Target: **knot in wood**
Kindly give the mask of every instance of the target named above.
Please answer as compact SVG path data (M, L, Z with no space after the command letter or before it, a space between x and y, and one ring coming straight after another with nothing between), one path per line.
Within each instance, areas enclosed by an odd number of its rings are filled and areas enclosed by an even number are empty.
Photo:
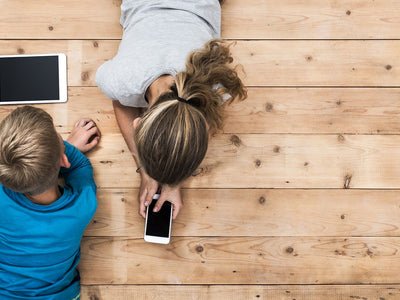
M83 72L81 75L81 76L82 81L87 81L89 78L89 73L87 72Z
M280 152L280 147L276 145L275 147L274 145L273 152L278 153Z
M260 167L262 164L260 160L258 158L255 162L256 167Z
M391 70L392 68L392 66L391 65L387 65L385 66L386 70Z
M51 31L55 30L54 29L54 27L52 26L48 26L48 30Z
M286 250L286 252L290 254L293 253L294 249L292 247L288 247Z
M266 200L265 197L261 196L259 199L259 203L262 204L264 204Z
M344 184L343 188L344 186L344 189L348 189L350 188L350 184L352 177L352 175L349 175L349 174L345 176Z
M242 144L242 143L240 139L237 135L232 135L230 138L231 143L235 146L238 147Z
M18 54L24 54L25 52L25 50L21 48L18 48L17 50Z
M200 245L196 247L196 251L199 253L203 252L204 248Z
M269 103L266 103L265 108L266 111L269 112L273 110L273 104Z
M97 41L94 41L93 44L94 47L97 48L99 46Z

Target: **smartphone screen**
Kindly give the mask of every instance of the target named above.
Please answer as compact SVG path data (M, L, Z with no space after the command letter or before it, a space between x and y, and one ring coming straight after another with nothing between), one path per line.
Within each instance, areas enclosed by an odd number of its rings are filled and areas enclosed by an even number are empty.
M31 102L38 101L52 101L60 99L59 76L59 56L55 55L47 56L11 56L0 57L0 101L4 103L19 101Z
M171 211L172 207L170 202L165 201L162 207L159 212L153 212L154 207L157 201L153 199L153 200L148 209L147 222L145 235L161 237L165 238L169 238L170 228Z

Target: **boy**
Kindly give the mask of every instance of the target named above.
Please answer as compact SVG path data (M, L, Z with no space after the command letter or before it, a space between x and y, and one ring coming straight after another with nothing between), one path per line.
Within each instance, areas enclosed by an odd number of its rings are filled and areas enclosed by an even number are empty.
M65 143L56 131L51 116L43 110L28 106L24 106L16 109L0 123L0 280L0 299L75 300L80 298L79 274L76 268L80 258L80 243L83 232L95 213L96 207L96 187L93 177L93 171L90 161L80 152L87 152L96 146L100 139L100 133L95 123L89 119L84 119L78 122ZM59 171L66 181L64 188L58 185Z

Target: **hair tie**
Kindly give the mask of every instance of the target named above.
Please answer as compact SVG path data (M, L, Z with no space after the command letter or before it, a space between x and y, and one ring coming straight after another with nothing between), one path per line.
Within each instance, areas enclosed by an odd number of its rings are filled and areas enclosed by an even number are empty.
M176 99L181 102L188 104L188 101L185 99L178 96L177 95Z

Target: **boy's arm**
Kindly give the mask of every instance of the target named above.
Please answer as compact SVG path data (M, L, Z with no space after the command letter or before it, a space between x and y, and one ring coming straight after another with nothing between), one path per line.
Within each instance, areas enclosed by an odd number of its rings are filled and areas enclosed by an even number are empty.
M83 186L91 185L95 191L96 187L93 177L93 169L89 160L82 154L91 150L96 147L101 137L101 134L95 122L91 119L86 118L78 121L75 125L66 141L64 141L65 149L65 153L68 159L70 166L69 168L61 168L60 172L64 177L66 185L69 185L76 189Z
M61 167L60 172L63 176L65 180L65 184L71 186L75 189L86 186L91 186L95 190L97 188L94 181L93 174L93 169L89 159L84 156L79 150L68 142L64 141L65 149L65 153L71 166L68 168Z

